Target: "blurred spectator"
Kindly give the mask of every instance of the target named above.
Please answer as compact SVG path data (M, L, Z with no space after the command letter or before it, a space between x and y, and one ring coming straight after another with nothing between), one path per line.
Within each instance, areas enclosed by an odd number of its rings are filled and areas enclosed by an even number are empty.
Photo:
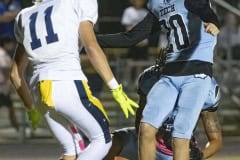
M6 52L7 52L10 57L12 57L14 53L16 45L16 42L14 38L10 36L3 36L2 38L1 36L0 42L0 46L2 46Z
M218 38L218 50L219 54L223 54L225 58L230 50L232 58L236 59L240 59L240 27L238 23L237 18L233 13L228 12L225 17L224 24L221 29L221 31Z
M122 23L125 27L126 25L126 29L129 30L143 19L146 15L148 11L145 8L146 1L144 0L130 0L130 1L132 5L125 9L123 15L122 19Z
M125 27L127 31L130 30L145 17L148 11L144 8L145 4L146 4L146 0L130 0L132 6L129 7L125 9L122 17L122 21L121 22L124 27L125 25ZM134 60L146 60L148 55L147 53L148 39L144 40L135 46L130 48L129 50L128 57L133 59Z
M10 97L10 87L9 76L11 64L11 59L9 55L7 53L3 48L0 48L0 107L5 106L8 108L9 114L9 118L12 126L17 130L19 129L15 112L12 101Z
M132 5L125 9L123 14L121 22L123 26L125 26L126 31L128 31L130 30L146 16L148 11L145 9L146 1L147 0L130 0L130 1ZM146 39L136 44L138 45L129 48L128 53L128 58L129 58L134 61L144 60L142 61L144 61L148 59L148 39ZM129 71L133 73L126 74L129 76L125 77L126 81L126 84L130 84L131 87L131 83L137 83L134 81L137 81L136 76L137 78L142 69L141 66L137 66L132 68ZM131 63L131 61L127 62L130 63Z
M7 36L15 37L14 36L14 19L19 11L20 11L21 7L19 2L15 0L0 0L0 37Z

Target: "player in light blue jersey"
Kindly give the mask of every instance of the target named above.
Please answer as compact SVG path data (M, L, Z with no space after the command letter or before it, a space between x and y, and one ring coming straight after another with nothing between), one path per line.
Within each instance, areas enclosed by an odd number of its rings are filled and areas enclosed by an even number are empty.
M159 127L161 126L168 116L173 110L175 103L178 111L173 126L173 142L174 158L177 160L184 160L189 159L189 142L192 132L200 113L201 107L206 99L211 82L213 57L213 51L216 41L216 35L219 33L217 17L211 8L209 0L149 0L148 3L149 14L129 32L109 35L98 36L98 41L102 47L128 47L137 43L150 35L155 33L160 30L167 33L170 48L167 57L166 63L163 69L163 74L160 79L153 87L150 91L147 97L147 103L143 112L143 116L141 122L139 136L140 134L140 160L151 160L155 159L155 136ZM162 103L155 103L157 101Z
M138 149L137 138L138 130L141 118L142 112L145 106L146 102L146 97L151 88L154 84L160 78L161 72L158 66L155 65L150 67L140 74L139 81L138 81L139 109L138 107L135 123L135 127L129 127L116 130L112 133L113 141L111 148L108 153L104 160L138 160L137 147ZM214 155L221 148L222 144L222 136L219 122L217 116L218 103L219 103L221 96L219 88L216 82L213 77L207 100L206 98L203 108L202 106L200 119L202 120L205 133L208 141L203 149L199 149L196 131L193 134L190 143L190 160L196 160L207 159ZM175 110L167 119L163 124L163 125L158 131L156 141L156 160L173 160L173 155L171 141L172 143L172 139L171 132L172 132L174 119L177 112Z
M168 0L163 1L155 0L150 0L148 4L149 8L157 18L162 28L167 31L170 48L167 58L166 64L163 70L163 76L153 87L150 91L147 97L147 103L145 109L144 109L140 127L140 160L154 159L155 148L154 143L157 130L174 108L175 102L177 111L173 126L173 130L172 135L174 140L173 141L174 159L179 160L184 160L189 159L189 140L200 113L203 104L208 94L208 90L211 84L213 56L213 50L216 42L216 38L205 32L204 24L202 20L187 9L188 2L181 0ZM166 96L161 96L162 92ZM160 104L155 103L158 100ZM215 35L215 29L213 34ZM146 152L147 149L150 152Z

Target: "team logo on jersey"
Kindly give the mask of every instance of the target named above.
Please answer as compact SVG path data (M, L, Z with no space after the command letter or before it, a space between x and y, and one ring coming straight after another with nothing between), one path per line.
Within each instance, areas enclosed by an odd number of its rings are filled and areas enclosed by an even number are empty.
M160 16L163 16L167 14L175 11L176 9L175 8L175 4L173 4L171 5L166 7L160 10Z

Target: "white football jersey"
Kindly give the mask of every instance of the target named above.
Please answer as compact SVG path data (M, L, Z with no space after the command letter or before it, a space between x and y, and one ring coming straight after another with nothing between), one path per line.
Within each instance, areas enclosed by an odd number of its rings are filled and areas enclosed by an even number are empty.
M35 80L82 80L86 78L82 72L80 65L79 55L79 51L82 47L79 35L79 24L83 21L89 21L95 24L98 17L98 9L97 0L43 0L43 1L21 11L16 18L15 31L16 38L19 43L23 44L28 55L29 60L33 67L33 76Z

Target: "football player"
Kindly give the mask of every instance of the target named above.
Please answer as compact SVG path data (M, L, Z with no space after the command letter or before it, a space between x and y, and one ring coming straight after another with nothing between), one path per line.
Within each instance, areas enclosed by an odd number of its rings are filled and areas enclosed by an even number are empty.
M105 158L105 160L138 160L138 155L137 151L138 145L137 143L138 139L137 133L139 126L142 112L145 106L146 102L146 97L149 91L154 84L160 77L161 73L157 66L152 66L146 70L141 74L139 78L138 89L138 93L140 97L139 104L140 107L137 111L136 119L135 123L135 127L124 128L114 131L112 134L113 141L112 146L109 152ZM197 145L196 137L192 136L190 144L190 160L197 160L206 159L210 157L216 153L221 147L222 143L222 136L219 122L218 120L216 110L217 112L218 103L220 99L220 93L219 88L215 80L212 78L212 84L207 98L202 109L200 116L203 122L204 129L207 136L208 140L204 149L201 151ZM173 155L171 143L172 139L171 133L173 128L173 122L177 111L174 111L163 124L163 126L158 131L156 145L157 150L156 155L156 160L173 160Z
M34 6L23 9L16 18L15 29L15 35L18 43L11 72L11 80L26 108L33 128L37 127L40 117L38 111L39 110L45 118L52 132L64 149L64 155L63 159L72 160L76 160L76 154L74 140L68 128L69 124L74 123L87 137L90 141L89 147L78 156L77 160L101 160L107 153L111 145L111 139L107 115L102 105L98 99L92 96L91 91L87 83L87 79L81 69L78 51L84 46L91 63L112 91L113 96L120 105L127 119L130 114L134 114L133 107L138 107L138 105L126 96L120 84L116 80L113 75L106 58L103 52L97 43L93 29L98 17L98 9L97 0L43 0L41 1L36 1ZM27 85L24 75L28 62L32 69L29 85ZM39 107L35 108L34 102Z
M173 148L175 160L184 160L189 159L189 148L190 140L193 130L201 111L201 109L207 96L211 84L213 57L213 52L219 30L217 17L211 8L210 0L149 0L147 5L150 12L143 21L136 25L133 29L129 32L97 37L102 47L128 47L135 44L160 30L166 32L170 47L166 62L162 72L163 74L159 80L151 89L147 97L147 102L143 112L143 115L140 126L139 137L140 144L139 146L140 160L154 160L156 151L155 142L155 136L158 130L176 105L178 111L175 117L173 128ZM161 103L156 103L157 100Z

